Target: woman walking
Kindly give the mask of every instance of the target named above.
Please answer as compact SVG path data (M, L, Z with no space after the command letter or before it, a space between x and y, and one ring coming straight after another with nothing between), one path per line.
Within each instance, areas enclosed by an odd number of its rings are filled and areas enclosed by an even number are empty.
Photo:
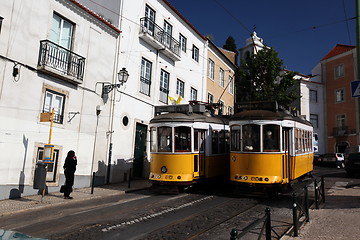
M77 160L76 156L74 151L70 150L68 153L63 167L64 167L64 171L66 182L65 180L64 198L67 199L72 199L72 197L70 197L70 193L72 192L72 188L74 183L74 174L76 170Z

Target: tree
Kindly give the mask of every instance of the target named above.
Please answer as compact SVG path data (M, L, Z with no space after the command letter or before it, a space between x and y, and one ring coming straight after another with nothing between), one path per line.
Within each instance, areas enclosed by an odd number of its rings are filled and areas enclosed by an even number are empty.
M296 72L284 70L283 65L283 61L279 59L278 54L273 48L266 47L257 53L252 55L247 59L242 59L238 73L238 79L236 87L236 102L263 101L277 101L279 105L288 108L292 102L299 98L296 86L297 80L294 79Z
M225 45L223 45L223 49L229 50L230 51L235 52L235 65L238 66L238 53L236 45L235 40L232 36L229 36L226 40Z

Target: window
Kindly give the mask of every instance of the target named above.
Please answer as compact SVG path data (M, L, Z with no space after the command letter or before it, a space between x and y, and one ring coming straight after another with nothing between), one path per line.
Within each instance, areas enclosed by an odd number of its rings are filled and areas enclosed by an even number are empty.
M197 62L199 62L199 48L198 48L194 45L193 44L192 53L192 59L193 59Z
M175 151L178 152L190 152L191 150L191 129L190 127L186 127L180 126L182 127L175 127Z
M312 124L314 128L318 128L318 115L316 114L310 114L310 121Z
M214 61L209 58L208 63L208 77L213 80L214 78L215 65Z
M264 125L263 128L263 150L266 152L270 152L279 151L280 149L279 144L280 134L280 126L278 125Z
M233 94L234 92L234 86L233 88L234 84L233 81L233 77L229 76L228 83L229 89L228 90L230 94Z
M151 152L155 152L157 151L156 138L156 129L157 128L153 127L151 128L150 129L150 150Z
M180 46L182 51L185 52L186 52L187 44L187 39L181 34L180 33L179 38Z
M144 28L152 35L154 34L155 20L156 13L152 8L147 5L145 7L145 17Z
M221 115L225 114L224 113L224 102L220 100L219 99L219 103L218 101L219 105L218 114Z
M344 89L340 89L336 90L336 102L343 102L344 100Z
M148 96L150 96L151 77L152 65L152 63L143 58L142 59L141 64L140 83L140 92Z
M179 96L184 97L184 82L178 79L177 80L176 94L181 95Z
M208 93L208 103L213 103L214 101L214 96L210 93Z
M345 127L345 115L337 115L336 118L336 124L337 128L341 129Z
M310 90L309 94L310 94L309 98L310 96L310 102L317 103L318 99L317 101L317 91L315 90Z
M53 158L53 162L51 163L45 163L47 164L46 173L46 182L56 182L58 164L59 150L60 149L54 149ZM42 160L43 158L44 147L38 147L37 152L37 161Z
M259 152L260 150L260 127L259 125L251 124L247 124L249 125L244 125L242 129L242 141L243 141L242 145L243 151Z
M196 101L197 99L197 90L193 88L191 88L190 96L190 100L192 101Z
M236 125L231 127L231 150L234 151L240 151L241 147L240 143L241 137L241 130L240 126L236 126Z
M172 128L170 127L159 127L157 132L158 150L160 152L172 152L172 137L171 131L172 133Z
M161 69L160 80L160 96L159 100L162 102L167 104L168 100L168 95L169 77L169 73Z
M64 111L65 95L48 89L46 89L45 94L45 96L43 108L43 112L52 112L52 109L54 109L55 116L54 118L54 122L62 124L64 116L63 115Z
M164 45L169 48L171 47L172 33L172 25L170 24L166 21L164 21Z
M340 65L335 66L335 78L343 77L344 75L344 64L340 64Z
M228 115L232 115L233 113L233 108L230 106L228 106Z
M221 68L220 67L219 78L219 83L221 87L224 87L225 86L224 77L225 74L223 69Z
M194 129L194 151L201 151L203 152L205 148L205 136L206 130L200 129Z
M50 40L55 43L69 50L71 49L73 29L74 28L74 24L66 20L60 16L54 13L53 16L52 24L52 28L50 34Z

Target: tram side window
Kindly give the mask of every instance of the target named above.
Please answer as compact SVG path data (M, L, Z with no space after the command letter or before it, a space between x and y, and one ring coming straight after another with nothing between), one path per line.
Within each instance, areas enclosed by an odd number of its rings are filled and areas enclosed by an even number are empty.
M219 133L219 153L227 153L229 150L229 132L224 130L221 130Z
M205 132L207 131L199 129L195 129L194 132L194 151L199 151L199 147L200 149L200 151L204 151L205 137Z
M156 128L154 127L153 126L150 130L150 151L152 152L156 152Z
M219 153L219 145L218 147L219 139L219 132L214 130L213 132L212 130L212 154L215 154Z
M158 130L158 151L161 152L171 152L172 150L172 142L171 138L172 134L171 135L172 130L171 127L159 127Z
M175 151L180 152L190 152L191 150L191 128L189 127L185 127L181 126L183 127L176 127L175 130Z
M239 126L233 126L231 129L231 150L234 151L240 151L240 139L241 135L240 128Z
M271 151L271 152L280 150L279 143L280 135L279 137L280 131L280 126L276 125L264 125L263 128L263 147L264 151Z
M243 141L243 151L247 151L258 152L260 151L260 126L258 125L253 124L243 125L243 133L242 137Z

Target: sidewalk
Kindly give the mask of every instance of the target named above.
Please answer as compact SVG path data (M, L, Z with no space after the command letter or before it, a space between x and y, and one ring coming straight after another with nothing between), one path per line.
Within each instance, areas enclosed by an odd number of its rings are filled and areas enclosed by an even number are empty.
M310 209L310 222L305 224L300 228L298 237L288 236L294 234L291 232L281 240L299 239L314 240L351 240L360 239L360 230L359 226L360 210L360 185L347 187L345 183L338 182L335 186L330 189L326 194L325 203L320 205L320 209Z
M70 195L74 198L70 200L63 198L63 194L59 192L53 192L46 195L42 199L42 195L38 195L26 196L16 199L12 199L0 200L0 217L6 215L15 213L31 209L40 208L50 206L65 204L71 201L79 201L103 197L104 196L119 195L138 190L151 187L151 183L146 179L140 180L132 180L130 183L130 189L128 186L128 182L100 186L94 188L93 194L91 194L91 187L83 188L76 188Z

